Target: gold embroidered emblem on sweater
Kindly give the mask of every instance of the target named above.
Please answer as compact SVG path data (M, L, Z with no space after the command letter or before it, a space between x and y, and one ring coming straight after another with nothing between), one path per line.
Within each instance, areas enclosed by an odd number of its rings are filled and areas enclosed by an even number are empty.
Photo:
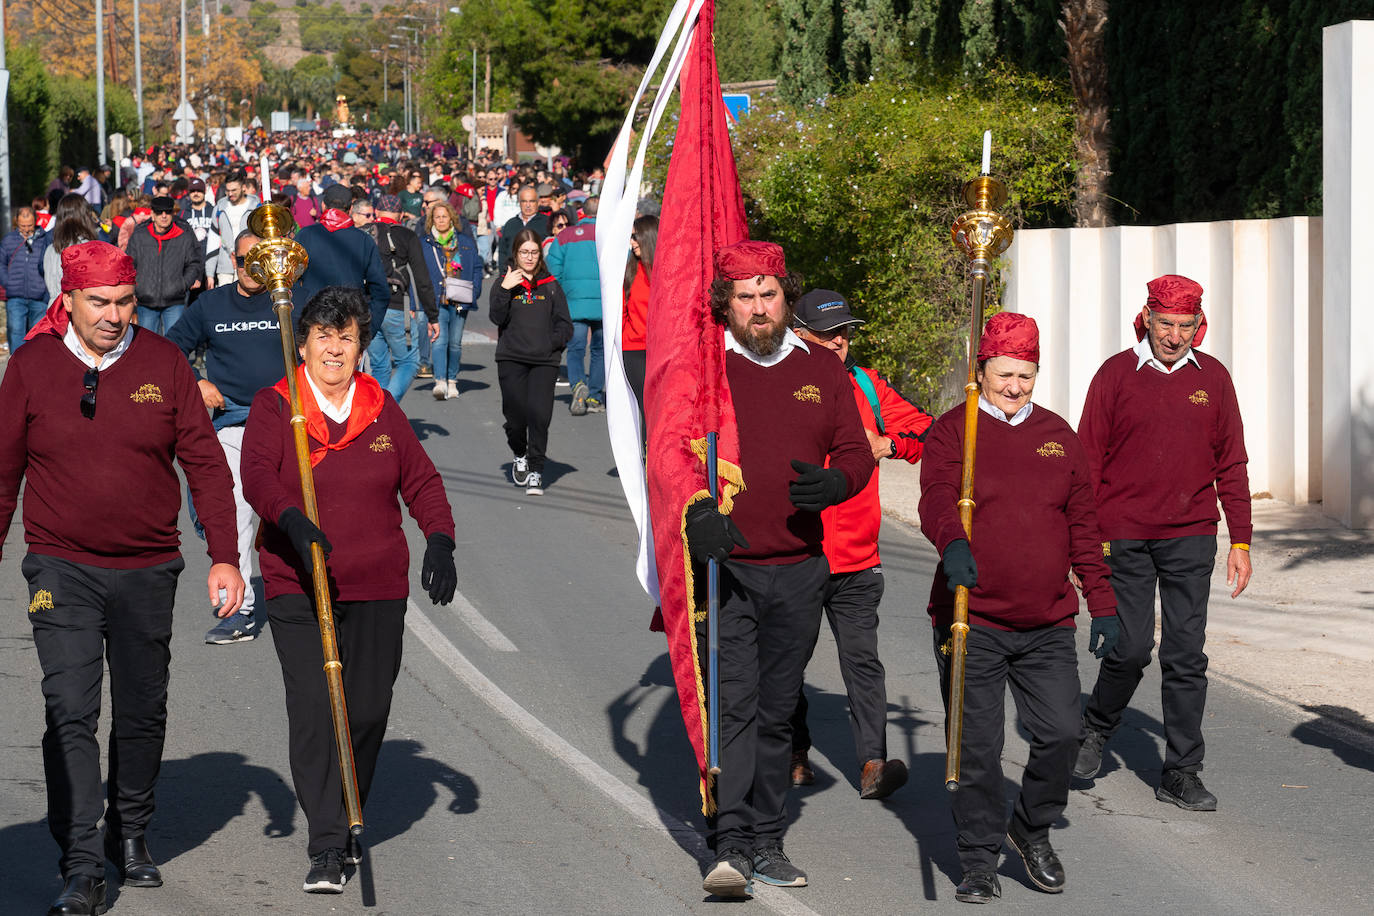
M806 385L793 393L793 397L799 401L807 401L819 404L822 403L821 393L819 387L812 385Z
M1109 540L1101 542L1103 557L1107 558L1111 557L1111 544Z
M52 610L54 607L53 596L47 589L40 589L34 594L27 611L32 614L42 610Z
M159 387L151 382L143 385L136 391L130 394L131 399L137 403L162 403L164 399Z
M369 449L377 453L396 450L388 434L380 434L371 444Z
M1054 441L1048 441L1035 451L1043 457L1053 457L1060 458L1065 457L1065 451L1063 445Z
M1209 403L1209 397L1206 391L1202 389L1198 389L1188 397L1188 400L1195 405L1202 406L1207 406Z

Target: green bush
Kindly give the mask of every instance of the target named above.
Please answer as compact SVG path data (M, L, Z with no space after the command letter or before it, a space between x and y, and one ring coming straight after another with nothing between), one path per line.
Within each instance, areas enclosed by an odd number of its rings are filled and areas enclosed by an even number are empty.
M1063 83L998 68L973 76L878 77L810 107L793 108L776 101L763 101L735 128L735 149L752 237L775 240L786 247L789 267L803 276L806 286L835 289L849 297L857 316L868 321L854 343L857 359L887 376L915 401L937 410L942 379L965 352L960 342L967 333L967 260L950 242L950 224L964 208L960 193L963 182L978 175L983 129L993 130L993 172L1008 182L1011 198L1004 210L1018 228L1066 222L1074 174L1071 98Z

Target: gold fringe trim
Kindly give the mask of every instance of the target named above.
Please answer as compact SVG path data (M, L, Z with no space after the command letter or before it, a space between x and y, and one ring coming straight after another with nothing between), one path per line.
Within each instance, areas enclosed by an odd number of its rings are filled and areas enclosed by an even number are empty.
M702 745L704 754L709 750L709 722L706 699L706 692L701 665L696 626L708 618L704 600L699 602L685 530L686 509L701 498L710 498L709 490L695 491L682 505L680 521L680 533L684 566L685 597L691 614L691 624L689 631L699 707L699 718L702 728ZM740 468L731 462L717 458L717 473L724 482L721 492L720 510L725 514L732 512L734 496L745 489ZM713 816L716 812L715 786L716 778L708 772L700 781L699 788L702 800L702 812L704 816ZM689 445L704 465L708 456L705 437L689 441Z

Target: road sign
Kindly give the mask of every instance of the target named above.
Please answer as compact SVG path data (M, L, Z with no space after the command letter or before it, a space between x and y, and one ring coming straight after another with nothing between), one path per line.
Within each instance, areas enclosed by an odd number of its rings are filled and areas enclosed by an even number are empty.
M751 107L751 96L746 93L723 93L722 98L732 121L736 121L748 113Z
M182 101L173 114L173 118L178 121L194 121L199 119L188 101Z
M121 133L112 133L108 139L108 143L112 157L116 163L121 163L124 158L129 156L132 151L133 146L129 138Z
M289 111L273 111L270 116L270 130L274 132L285 132L290 130L290 116Z

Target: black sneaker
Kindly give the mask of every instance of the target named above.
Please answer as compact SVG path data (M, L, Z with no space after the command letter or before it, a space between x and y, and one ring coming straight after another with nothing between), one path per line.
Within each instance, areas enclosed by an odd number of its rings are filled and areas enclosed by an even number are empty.
M518 488L526 485L530 472L527 456L518 455L513 457L513 461L511 471L511 477L512 481Z
M750 878L752 868L749 855L737 848L731 848L722 852L704 878L703 889L708 893L721 898L748 898L752 893Z
M588 387L582 382L578 382L573 386L570 407L570 413L574 416L581 416L586 415L588 411L587 398L589 391Z
M779 843L758 848L754 854L752 866L752 876L766 884L782 887L801 887L807 885L807 874L795 866L783 851Z
M1195 773L1176 770L1170 770L1163 773L1160 786L1156 793L1157 799L1174 804L1183 809L1194 811L1215 811L1217 807L1217 798L1203 786L1199 776Z
M306 893L341 894L347 879L342 867L344 850L337 848L329 848L310 857L310 867L305 880L303 888Z
M1095 778L1100 770L1103 756L1103 750L1107 739L1106 735L1085 725L1083 733L1084 735L1072 773L1074 777L1087 780Z

